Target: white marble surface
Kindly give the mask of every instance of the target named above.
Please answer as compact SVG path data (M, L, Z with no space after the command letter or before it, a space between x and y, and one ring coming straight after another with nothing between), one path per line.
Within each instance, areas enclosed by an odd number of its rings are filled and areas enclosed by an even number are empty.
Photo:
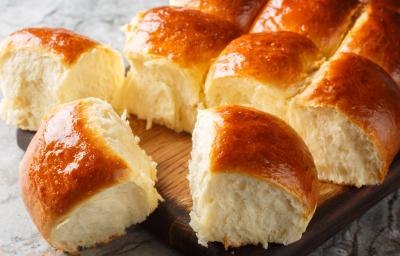
M124 24L139 10L147 9L152 6L167 4L167 1L125 0L70 0L66 1L56 0L0 0L0 40L13 31L28 26L57 26L71 29L89 36L104 43L110 44L121 51L123 40L123 34L118 29ZM0 124L0 255L57 255L62 253L51 249L38 233L29 218L20 198L18 187L18 163L24 153L16 146L16 129ZM331 239L314 252L312 256L333 255L341 256L350 255L400 255L400 203L397 192L389 196L359 219L355 221L342 232ZM179 255L178 253L159 241L141 227L134 227L129 230L129 236L118 239L109 245L94 249L85 251L83 255Z

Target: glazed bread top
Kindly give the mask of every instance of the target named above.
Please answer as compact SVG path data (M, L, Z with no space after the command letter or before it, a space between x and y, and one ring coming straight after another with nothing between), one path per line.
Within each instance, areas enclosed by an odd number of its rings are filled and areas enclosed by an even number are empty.
M318 68L322 60L322 56L317 48L312 41L301 35L291 32L280 31L278 32L271 32L250 34L244 35L233 41L227 46L215 62L214 67L213 79L222 77L233 76L244 76L251 77L268 84L282 88L289 87L305 78Z
M4 44L8 47L39 47L56 54L61 55L65 64L70 65L77 61L82 54L95 47L98 43L86 37L65 29L59 28L27 28L15 32L5 39Z
M294 195L307 206L308 211L312 212L315 208L317 200L317 196L316 171L312 156L303 141L294 130L281 120L269 114L250 108L238 106L222 106L214 109L215 114L217 115L216 134L211 153L210 168L210 172L230 172L239 173L272 183L280 187L289 193Z
M343 113L354 123L358 125L369 137L377 147L384 164L381 178L383 178L391 162L400 148L400 89L385 71L377 65L367 59L351 53L345 53L340 55L324 68L322 79L317 80L315 84L306 89L300 97L307 105L316 106L326 106L334 108Z
M255 21L253 26L251 32L277 31L282 30L295 32L306 36L313 41L322 52L326 55L332 54L339 45L343 37L351 25L352 19L357 13L359 5L358 0L347 0L343 1L331 0L270 0L265 6L261 13Z
M125 27L128 35L125 51L130 52L146 53L165 57L183 66L189 66L192 64L197 64L204 63L208 65L220 52L227 44L240 34L240 31L230 22L219 19L212 15L195 10L176 7L159 7L140 14L136 21Z
M385 2L373 1L372 3L368 4L365 11L356 23L354 27L344 41L340 51L347 52L353 52L370 59L374 62L379 65L387 71L397 83L400 87L400 14L391 9L388 9L383 3Z
M198 10L218 16L220 18L231 22L240 28L240 30L244 33L248 31L253 21L262 8L268 0L233 0L229 1L223 0L171 0L170 5L181 6Z
M20 165L22 193L28 210L37 226L41 227L41 231L44 237L49 237L54 224L81 202L102 190L124 179L127 174L126 169L128 168L126 162L116 155L101 137L90 130L84 113L87 106L82 101L63 107L48 115L37 132L29 146Z
M367 2L383 6L394 11L399 12L400 12L400 1L396 0L365 0L365 2Z

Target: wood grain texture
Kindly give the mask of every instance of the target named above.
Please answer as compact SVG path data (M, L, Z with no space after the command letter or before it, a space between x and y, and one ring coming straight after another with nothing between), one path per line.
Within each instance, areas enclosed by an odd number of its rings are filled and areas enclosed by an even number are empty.
M221 243L210 243L208 248L198 245L195 234L189 225L189 214L192 204L188 182L186 178L188 172L187 168L191 149L191 135L184 133L177 133L164 127L155 125L149 130L145 130L145 122L132 117L130 121L133 131L141 140L140 145L158 164L158 180L156 187L165 200L157 209L143 224L143 225L170 245L186 254L193 255L236 255L306 255L311 252L317 247L391 192L400 186L400 157L398 156L394 162L384 184L377 186L371 186L360 189L351 188L327 183L320 183L320 197L317 210L311 222L301 240L288 246L271 244L269 249L265 250L260 246L246 246L225 251ZM19 146L25 150L33 134L28 132L18 131L17 137Z

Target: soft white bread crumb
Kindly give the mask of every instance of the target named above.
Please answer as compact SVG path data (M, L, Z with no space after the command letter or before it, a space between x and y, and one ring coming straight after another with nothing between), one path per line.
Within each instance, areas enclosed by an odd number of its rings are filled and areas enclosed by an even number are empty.
M380 173L383 163L375 147L363 131L342 114L332 108L302 106L298 104L299 99L297 97L290 105L288 117L289 123L302 137L313 155L318 172L318 179L328 181L340 184L354 185L360 187L363 185L372 185L380 183Z
M78 191L86 186L95 186L100 188L93 195L86 197L81 201L73 201L73 205L63 205L63 199L57 196L52 200L34 193L39 190L46 194L53 189L53 185L46 175L47 168L54 168L45 164L41 165L30 160L35 158L32 151L52 156L51 146L44 148L36 140L31 144L22 162L21 169L23 198L32 217L39 230L51 245L64 251L75 252L82 247L91 247L101 243L105 243L116 237L123 235L127 227L145 220L148 215L156 208L161 198L154 186L156 179L156 164L138 145L139 139L133 135L129 126L125 120L121 119L108 103L94 98L89 98L59 106L53 113L57 113L77 104L80 104L82 110L71 112L74 117L73 122L84 119L86 129L90 129L91 140L102 142L87 145L105 153L106 161L121 161L126 169L121 170L115 169L101 170L116 175L110 185L108 180L101 180L99 184L83 184L73 180L74 175L81 177L88 175L97 175L87 170L100 170L103 166L96 166L96 162L80 162L79 157L85 155L85 151L79 152L69 151L68 146L57 149L65 152L60 155L76 154L74 162L69 163L70 168L69 172L76 172L65 182L74 185ZM67 123L69 119L55 121L59 126L56 132L59 145L63 145L65 139L66 146L72 143L69 138L64 138L60 136L73 124ZM57 202L69 209L65 214L54 213L40 206L47 204L50 208L54 207L53 202ZM40 184L32 183L29 174L39 169L38 177L46 188L42 188ZM73 191L66 190L62 187L59 192L67 198ZM46 134L53 131L50 123ZM77 137L76 140L87 140L86 137ZM74 169L82 165L87 166L83 169ZM62 176L66 169L57 171ZM38 133L43 131L42 126Z
M244 175L236 174L215 174L210 177L203 177L210 180L201 191L194 192L193 201L196 201L197 206L190 214L191 219L190 226L196 231L200 245L207 246L207 242L216 241L222 242L227 246L237 247L248 244L261 244L264 248L268 248L268 243L280 243L286 245L294 242L300 239L310 220L310 217L304 217L304 206L291 195L271 184L267 184ZM199 180L193 180L193 182L199 182Z
M133 182L127 182L112 187L95 195L69 214L58 224L54 228L49 239L52 246L70 252L75 252L80 248L92 247L98 244L106 243L117 237L124 235L126 232L126 228L134 224L144 221L149 214L157 207L157 196L151 198L144 192L144 188L140 187Z
M64 64L61 54L56 54L45 49L34 47L10 47L5 44L0 49L0 84L3 96L0 108L0 117L7 123L22 129L31 130L37 130L43 117L53 106L73 100L89 97L95 97L111 101L115 92L123 83L125 69L121 55L107 46L98 45L81 55L77 61L71 64Z
M272 114L284 119L286 119L286 114L288 101L295 93L297 91L290 87L287 91L284 91L251 78L252 77L225 77L216 79L209 75L205 85L205 94L207 107L230 105L235 105L250 106ZM209 74L214 72L213 67L211 67Z
M126 52L126 55L130 64L130 69L127 75L127 78L119 94L114 100L119 101L114 104L122 108L126 108L128 112L136 114L139 118L147 120L150 126L153 120L160 124L179 132L184 131L191 132L194 126L197 108L202 106L200 95L202 81L203 77L198 75L192 70L180 66L166 58L156 57L140 53Z

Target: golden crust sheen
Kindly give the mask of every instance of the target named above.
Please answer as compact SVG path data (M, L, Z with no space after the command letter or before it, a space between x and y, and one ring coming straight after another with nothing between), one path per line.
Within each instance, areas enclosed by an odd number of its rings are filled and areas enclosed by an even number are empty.
M262 82L285 88L290 86L306 78L309 74L317 69L322 59L322 55L312 41L296 33L290 32L281 31L277 32L273 32L249 34L240 37L228 45L217 59L214 65L214 69L213 78L217 78L231 76L244 76L253 78Z
M306 36L314 42L321 51L328 55L332 54L340 43L342 38L349 28L352 18L355 14L359 6L357 0L346 0L342 1L334 0L271 0L266 5L261 13L255 21L253 26L251 32L277 31L282 30L295 32Z
M184 3L184 7L192 8L218 16L220 18L231 22L240 28L242 32L247 32L250 28L253 21L262 8L268 0L232 0L228 1L224 0L189 0Z
M363 24L359 27L350 32L344 43L343 50L345 52L353 52L371 60L386 70L400 87L400 14L388 8L381 2L377 3L374 1L366 8L367 18Z
M371 3L375 5L380 5L397 12L400 12L400 1L398 0L368 0L365 2L370 3Z
M274 184L293 194L302 202L306 205L309 213L314 211L317 201L317 194L316 171L312 156L305 144L294 130L281 120L269 114L250 108L238 106L223 106L213 109L217 116L216 135L211 154L211 172L232 172L245 174Z
M132 27L128 26L128 31L133 33L132 39L130 40L129 51L153 54L166 57L184 66L188 66L192 64L206 63L208 65L230 41L240 35L240 31L234 25L227 21L221 20L212 15L195 10L176 7L158 7L150 10L144 13L140 19L136 27Z
M65 106L48 116L37 132L29 146L20 164L20 185L24 202L34 222L44 237L48 240L51 233L51 229L67 214L80 203L100 191L122 180L126 174L127 165L121 158L113 154L109 146L90 129L84 113L85 109L85 103L76 103Z
M6 44L19 47L35 47L39 46L49 51L53 52L62 56L65 63L69 65L72 64L84 53L95 47L98 43L86 37L65 29L59 28L27 28L15 32L5 39Z
M373 142L377 148L383 161L383 168L381 171L381 181L383 179L391 162L400 149L400 90L395 83L386 72L377 65L367 59L351 53L344 53L335 60L331 62L322 80L318 82L313 90L305 95L304 100L309 104L319 106L328 106L336 109L341 112L362 129L369 137Z

